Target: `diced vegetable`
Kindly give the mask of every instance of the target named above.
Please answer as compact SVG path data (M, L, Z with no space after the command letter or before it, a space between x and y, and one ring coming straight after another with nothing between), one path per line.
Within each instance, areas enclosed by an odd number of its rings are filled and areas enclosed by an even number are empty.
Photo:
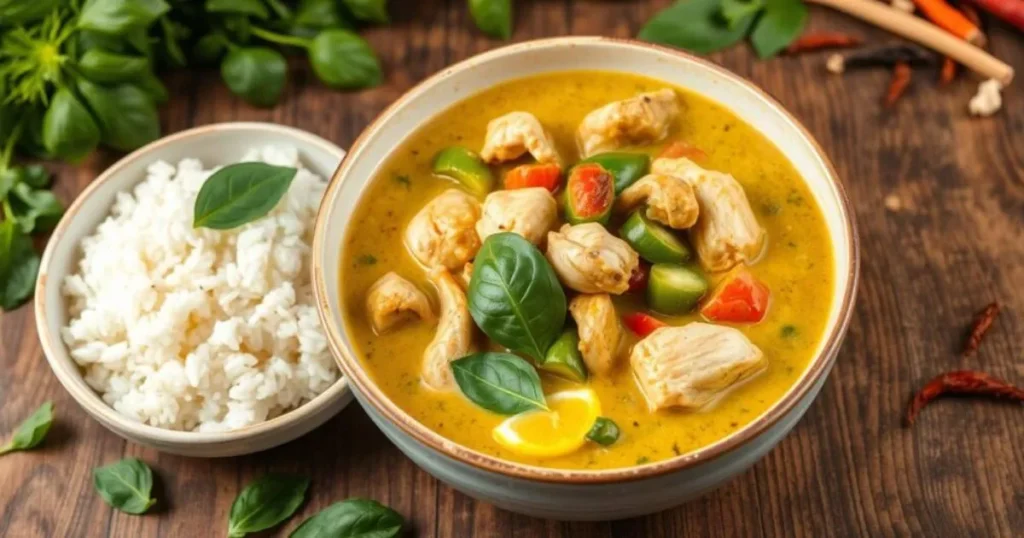
M661 225L646 218L641 211L634 211L620 229L620 236L627 241L640 257L652 263L671 263L680 264L690 259L691 253L687 245L673 234L670 230Z
M770 291L766 285L760 281L744 268L736 270L722 281L700 311L707 320L727 322L746 323L756 323L761 321L767 312L770 296Z
M650 266L641 260L631 274L628 282L629 286L628 291L632 293L644 291L647 288Z
M541 370L578 382L587 381L588 373L578 348L579 341L575 329L566 329L563 333L548 350L543 361L539 366Z
M696 162L700 162L707 159L707 154L699 148L685 141L674 141L668 145L659 153L658 158L679 158L684 157Z
M575 166L571 171L567 183L565 197L566 219L572 224L580 224L590 222L599 222L606 225L610 216L615 194L613 176L599 164L589 163Z
M460 146L451 146L439 152L434 161L433 168L433 173L454 179L463 185L471 192L481 197L493 190L494 178L490 169L475 152Z
M586 436L587 439L596 443L602 446L609 446L615 443L620 438L620 430L616 423L610 419L605 417L599 417L595 420L594 424Z
M646 313L638 312L629 314L623 316L623 321L624 325L641 338L645 337L660 328L668 326L669 325Z
M708 290L708 283L698 271L682 266L666 264L655 264L652 268L650 273L646 297L648 306L657 312L670 315L677 315L684 314L692 310Z
M600 165L614 176L615 193L618 194L648 173L650 165L650 159L648 155L640 153L610 152L592 156L582 161L582 163L595 163Z
M546 164L531 164L518 166L507 173L504 179L504 189L517 189L535 187L542 187L552 192L558 191L561 181L561 169L557 164L550 163Z

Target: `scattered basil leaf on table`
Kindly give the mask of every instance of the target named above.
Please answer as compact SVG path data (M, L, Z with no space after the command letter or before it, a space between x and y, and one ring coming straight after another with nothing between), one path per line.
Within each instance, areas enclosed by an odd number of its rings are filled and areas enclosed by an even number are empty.
M14 309L26 302L33 292L39 267L40 259L34 249L30 238L22 233L20 227L12 215L7 214L5 220L0 221L0 308L9 311Z
M602 446L609 446L616 442L620 436L620 429L614 421L605 417L598 417L589 432L587 433L586 438Z
M749 17L755 15L763 9L765 0L722 0L721 5L721 14L729 28L732 28Z
M252 16L264 20L269 18L270 14L266 6L262 0L206 0L205 7L207 12L214 13L231 13Z
M45 438L52 424L54 407L52 402L47 401L38 408L24 421L18 426L9 442L0 448L0 455L14 451L29 450L39 445Z
M566 315L566 297L554 271L545 257L535 246L518 234L507 232L489 236L482 245L474 262L474 268L468 292L468 307L475 322L489 338L513 351L524 354L539 362L543 361L547 350L562 332Z
M290 534L288 538L392 538L400 534L405 520L395 511L375 501L367 499L354 498L333 504L306 520L294 531Z
M232 229L262 217L272 210L287 191L297 172L295 168L282 167L256 162L248 162L234 164L221 168L209 177L198 192L194 208L194 228L202 227L221 230Z
M316 75L328 87L343 89L351 89L371 87L380 84L382 78L381 65L369 44L355 33L341 29L331 29L319 33L312 41L309 47L309 59Z
M164 0L88 0L83 6L79 16L77 24L79 28L115 35L127 34L130 30L147 27L171 8Z
M784 49L801 34L806 23L807 17L807 9L802 0L765 0L765 7L750 36L751 43L755 50L761 58L771 57Z
M43 118L42 134L44 144L48 152L64 160L75 162L92 152L100 142L101 132L89 111L68 88L61 88L54 94Z
M143 514L157 502L150 496L153 482L152 471L146 464L136 458L127 458L110 465L94 469L93 474L95 488L106 502L113 507L123 512L131 514Z
M310 482L309 478L290 475L270 474L258 479L245 488L235 500L231 508L228 527L228 537L237 538L250 533L260 531L277 525L292 515L303 501Z
M270 107L277 103L284 88L287 72L287 64L283 55L276 50L264 47L252 47L248 48L237 48L229 52L222 62L221 67L222 78L230 90L255 106Z
M360 21L375 23L387 23L389 20L387 9L387 0L342 0L343 4L356 19Z
M113 86L101 86L84 79L78 79L78 89L95 116L101 130L103 143L115 149L126 151L134 150L160 137L160 127L157 109L152 99L141 89L133 85L124 83Z
M537 371L525 359L509 353L493 352L475 353L450 363L455 381L464 395L476 404L490 411L505 415L513 415L535 409L548 410Z
M77 68L86 78L97 83L115 83L132 81L151 72L150 62L147 57L109 52L101 49L95 48L86 51L78 61Z
M511 36L512 30L512 0L469 0L470 13L477 27L484 33L490 36L508 40Z
M678 2L655 15L641 30L638 36L642 40L670 45L700 53L710 53L730 46L740 41L748 32L755 18L752 14L742 19L737 19L732 26L728 25L722 17L720 0L687 0Z

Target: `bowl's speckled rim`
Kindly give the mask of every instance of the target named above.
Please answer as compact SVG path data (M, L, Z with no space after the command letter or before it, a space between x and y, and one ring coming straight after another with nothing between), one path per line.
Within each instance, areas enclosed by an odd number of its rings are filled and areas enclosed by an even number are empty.
M59 334L54 334L48 329L46 299L53 252L68 230L75 226L78 214L89 202L91 196L106 182L117 176L121 170L136 160L151 158L152 152L168 145L179 143L195 136L218 132L262 130L273 131L318 147L341 158L345 152L338 146L318 136L295 128L262 122L230 122L197 127L166 136L139 149L122 158L92 181L74 200L52 233L41 259L34 297L34 311L38 336L44 355L61 384L86 411L109 428L125 432L132 436L161 443L197 446L235 442L260 436L281 428L311 414L316 414L349 391L347 379L343 375L337 382L315 398L300 407L261 423L223 432L198 432L171 430L140 423L123 416L103 401L100 396L85 383L76 365L70 360L57 359L56 348L65 346Z
M554 469L508 461L479 452L451 441L422 425L392 402L373 382L352 351L344 345L339 329L330 318L325 278L336 278L338 260L314 273L314 291L322 322L341 369L370 404L387 420L420 443L469 466L507 476L543 482L582 484L612 483L645 479L692 467L716 458L741 446L765 431L792 410L819 378L830 371L852 316L859 274L859 239L851 206L833 165L817 142L805 127L776 100L751 82L707 60L670 48L629 39L602 37L564 37L529 41L492 50L460 62L426 79L408 91L380 114L361 134L352 145L331 181L318 214L314 229L313 260L319 260L323 254L327 207L334 200L335 192L362 151L365 141L407 103L440 81L458 72L525 50L567 46L598 45L627 47L673 55L681 61L693 63L715 72L732 83L743 86L780 112L794 129L813 147L820 162L827 171L833 194L839 203L848 252L848 284L841 298L839 316L820 353L814 358L802 377L784 396L758 418L725 438L703 448L663 461L632 467L597 471Z

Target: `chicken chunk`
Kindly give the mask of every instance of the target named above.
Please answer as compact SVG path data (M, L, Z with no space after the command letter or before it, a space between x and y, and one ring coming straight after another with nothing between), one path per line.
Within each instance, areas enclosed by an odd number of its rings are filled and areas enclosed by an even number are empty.
M690 230L690 236L702 265L708 270L714 272L726 271L742 262L751 262L759 257L764 244L766 233L757 221L742 186L729 174L704 169L686 158L656 159L652 164L652 172L676 176L683 179L693 187L699 208L697 223Z
M444 391L454 388L454 381L449 362L474 352L474 323L469 312L466 294L449 272L439 268L432 273L431 278L437 289L440 306L440 315L436 334L424 352L422 379L431 388Z
M603 152L634 144L646 144L660 141L667 136L671 125L680 112L680 107L676 93L667 88L654 92L642 93L631 98L611 103L590 112L581 123L577 132L577 142L581 153L584 158Z
M475 226L481 242L493 234L501 232L513 232L522 236L535 245L539 245L554 226L558 216L556 200L547 189L540 187L497 191L488 195L483 204L481 217Z
M566 224L557 232L549 232L546 256L563 284L581 293L604 293L621 294L628 290L630 276L638 266L639 260L637 253L624 241L612 235L599 223L587 223L574 226Z
M651 411L673 407L693 409L707 404L732 386L754 375L764 368L765 360L761 351L738 330L730 327L696 322L680 327L664 327L656 330L634 346L630 356L630 362L636 378Z
M609 294L597 294L595 295L578 295L570 301L569 310L578 327L579 342L578 348L589 371L596 375L605 375L613 369L623 341L624 332Z
M475 256L481 244L475 225L479 219L481 210L479 202L472 196L458 189L449 189L432 200L417 213L410 222L405 232L405 243L413 257L429 268L442 267L452 271L460 269Z
M498 163L517 159L527 152L539 163L553 163L561 166L562 162L552 139L536 117L527 112L515 111L489 121L485 141L481 154L482 159L489 163Z
M377 334L381 334L403 323L418 317L427 322L432 323L436 320L427 296L413 284L394 272L389 272L377 280L369 289L366 300L366 308L370 315L371 324Z
M646 217L676 229L686 229L694 225L698 218L699 210L693 187L684 180L671 175L655 174L648 174L623 191L616 202L616 210L622 212L629 211L646 202Z

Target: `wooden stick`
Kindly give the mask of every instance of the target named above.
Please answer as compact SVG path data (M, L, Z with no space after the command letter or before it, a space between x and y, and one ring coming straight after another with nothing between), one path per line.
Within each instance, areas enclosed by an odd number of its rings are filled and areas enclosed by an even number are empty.
M823 5L856 17L901 36L919 43L954 59L961 64L986 78L996 79L1004 87L1010 84L1014 76L1014 68L977 47L968 43L928 22L893 8L886 4L869 0L807 0L808 2Z

